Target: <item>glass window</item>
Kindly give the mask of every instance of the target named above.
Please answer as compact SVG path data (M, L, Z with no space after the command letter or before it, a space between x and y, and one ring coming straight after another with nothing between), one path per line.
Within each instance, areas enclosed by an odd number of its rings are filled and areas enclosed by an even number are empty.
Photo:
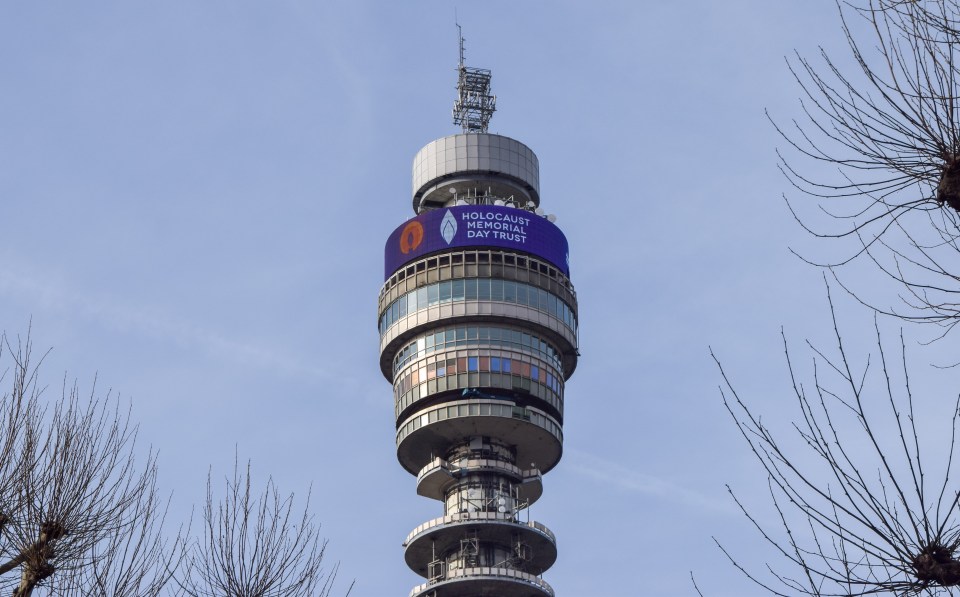
M468 357L468 371L473 372L478 371L478 357Z
M465 281L465 296L466 300L477 300L477 278L471 278L466 280Z
M515 284L516 294L516 303L523 305L528 305L528 287L523 284Z
M511 371L511 359L506 359L505 357L502 361L502 371L505 373L510 373Z
M417 297L416 301L418 310L424 308L428 305L428 293L426 287L422 287L417 290Z
M439 284L439 302L442 303L450 302L452 299L452 284L450 281L446 281Z
M536 381L539 377L539 368L535 365L531 365L530 370L530 377Z
M490 357L490 370L493 372L499 372L501 369L501 359L498 357Z
M517 303L517 284L512 281L504 281L503 286L504 297L504 301L510 303Z
M478 296L479 300L490 300L490 279L478 279Z
M464 300L465 296L464 279L459 279L452 281L452 300L456 301L460 300Z
M477 348L485 346L504 349L528 351L547 361L558 370L562 369L562 360L555 348L545 341L539 338L515 329L504 328L497 326L451 326L419 338L409 343L396 354L393 363L395 375L412 360L428 356L438 351L452 350L456 347L472 347ZM497 369L491 364L491 371L510 371L505 368L504 362L510 360L500 356L501 369ZM468 371L464 366L457 367L456 371L462 373Z
M503 280L494 279L490 280L491 286L491 294L490 299L496 301L503 301L503 287L504 285Z
M434 284L427 287L427 301L429 305L433 305L438 303L439 299L439 285Z

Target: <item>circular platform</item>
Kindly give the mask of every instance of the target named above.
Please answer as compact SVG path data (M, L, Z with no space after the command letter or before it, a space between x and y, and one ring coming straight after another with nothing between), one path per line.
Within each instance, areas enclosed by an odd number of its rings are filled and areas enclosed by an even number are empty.
M516 448L517 462L520 466L538 468L545 473L558 464L562 454L562 429L557 421L536 408L520 407L509 400L469 399L449 402L427 408L409 417L399 425L396 436L398 460L407 471L415 475L434 458L444 455L452 445L473 436L490 436Z
M481 567L479 568L469 568L453 571L441 580L416 586L410 593L410 597L417 597L435 593L436 597L554 597L554 589L538 576L506 568Z
M526 564L530 572L539 574L551 567L557 558L557 549L554 535L548 528L537 522L521 523L507 516L492 512L482 512L469 515L465 513L438 518L422 524L410 534L405 542L405 558L407 565L415 572L426 578L428 564L434 558L434 554L443 554L459 546L461 539L468 533L475 533L479 543L492 543L509 547L512 543L514 536L519 535L524 543L530 546L532 557Z

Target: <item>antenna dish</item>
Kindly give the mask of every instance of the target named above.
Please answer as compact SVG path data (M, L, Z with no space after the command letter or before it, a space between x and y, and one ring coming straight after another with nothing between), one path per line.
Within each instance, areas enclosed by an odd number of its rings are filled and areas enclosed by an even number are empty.
M457 193L457 189L453 187L451 187L450 186L449 191L451 194L455 194Z
M462 199L457 199L455 203L455 205L460 206L468 205L468 202Z
M556 215L552 214L550 214L546 216L546 217L549 222L554 223L557 219Z
M535 210L536 215L543 216L544 216L545 213L543 209L539 207L538 206Z
M497 199L494 201L494 205L497 206L502 206L506 203L504 201L500 199Z
M536 205L533 201L529 201L526 203L526 207L529 208L535 208L536 206Z

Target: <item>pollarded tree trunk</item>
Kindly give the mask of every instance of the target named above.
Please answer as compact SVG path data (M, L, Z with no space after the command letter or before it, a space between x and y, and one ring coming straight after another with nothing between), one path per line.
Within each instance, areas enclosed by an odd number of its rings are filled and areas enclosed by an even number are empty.
M155 463L151 452L142 466L134 458L136 428L114 399L81 398L76 386L66 386L59 398L41 403L36 367L30 364L30 338L15 348L0 334L0 352L12 360L12 388L0 398L0 527L0 590L10 590L15 597L29 597L38 586L50 586L52 592L79 595L108 594L112 597L143 595L137 588L142 584L160 587L170 578L183 556L183 545L178 537L170 551L162 549L159 526L151 523L156 514ZM109 585L111 574L131 591L94 591L89 587ZM126 536L139 537L140 543L125 551L108 549Z

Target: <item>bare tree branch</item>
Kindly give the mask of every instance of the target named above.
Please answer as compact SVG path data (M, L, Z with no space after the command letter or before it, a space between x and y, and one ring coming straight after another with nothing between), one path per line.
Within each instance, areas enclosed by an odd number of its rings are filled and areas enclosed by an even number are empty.
M801 91L801 109L805 118L785 125L771 120L789 148L779 152L780 168L792 186L816 205L814 212L788 198L787 204L796 219L808 233L839 245L839 258L826 262L806 261L834 269L865 258L903 289L899 300L890 305L851 288L860 301L881 312L913 321L939 324L951 329L960 319L960 147L960 80L958 64L960 6L956 0L864 0L860 3L838 3L842 29L855 67L848 70L822 49L816 63L797 54L787 65Z
M835 349L827 352L807 343L812 358L809 384L803 383L784 335L784 349L792 383L792 394L800 416L791 424L796 435L791 439L774 432L740 397L718 358L711 352L724 380L720 389L726 409L768 477L769 494L779 521L779 531L761 520L730 490L739 508L773 551L779 563L767 565L765 575L750 570L719 544L725 555L750 579L774 595L945 595L960 586L960 495L956 483L956 441L960 397L953 401L949 420L949 437L935 438L918 424L902 332L895 362L889 359L892 350L884 341L875 321L876 362L868 356L862 365L854 364L845 345L831 300Z
M169 552L160 537L163 518L157 509L155 455L147 454L145 465L139 465L135 456L136 426L131 423L129 410L121 410L117 399L96 397L94 388L88 397L82 398L76 385L64 385L60 397L47 403L38 382L38 366L31 362L32 347L29 335L14 348L3 336L0 343L13 363L7 374L12 386L0 405L0 589L11 590L15 597L31 596L39 586L52 595L90 595L133 596L158 594L182 557L182 542L175 538Z
M321 567L327 543L322 540L309 512L309 494L302 511L294 508L294 496L281 497L271 478L262 493L254 493L251 484L250 463L242 473L236 460L232 477L226 481L226 493L221 502L215 501L212 481L208 476L207 499L204 511L204 534L189 557L187 572L179 584L190 597L297 597L328 596L332 591L338 564L328 573Z

